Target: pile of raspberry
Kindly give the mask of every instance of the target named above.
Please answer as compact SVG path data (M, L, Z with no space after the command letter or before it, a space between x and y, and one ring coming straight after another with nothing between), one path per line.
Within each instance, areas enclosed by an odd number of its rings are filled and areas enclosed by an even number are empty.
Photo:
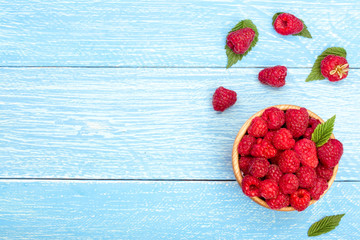
M265 110L261 117L255 117L252 121L250 126L238 145L239 161L239 167L243 174L242 187L244 194L250 197L259 197L265 201L271 209L279 209L290 206L299 211L303 211L308 207L311 200L318 200L328 187L328 182L331 178L333 174L333 169L339 162L343 152L343 147L340 141L335 139L331 139L322 146L317 148L315 143L311 139L312 134L316 127L320 124L319 120L310 117L305 108L283 111L274 107Z

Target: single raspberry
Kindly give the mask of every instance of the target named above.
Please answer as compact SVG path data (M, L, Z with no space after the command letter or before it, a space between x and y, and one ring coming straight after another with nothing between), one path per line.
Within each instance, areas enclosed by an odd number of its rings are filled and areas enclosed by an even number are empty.
M250 197L260 197L260 185L261 181L259 179L249 175L246 175L242 180L241 184L242 188L244 194Z
M268 131L267 124L261 117L256 117L252 120L251 124L248 129L248 134L252 136L257 138L262 137L264 137Z
M268 170L266 177L267 179L271 179L278 183L283 174L280 169L279 166L275 165L276 164L271 164Z
M302 165L309 166L307 167L315 168L318 164L319 160L318 162L316 147L316 146L314 142L308 139L302 139L298 141L297 141L294 146L294 151L298 154Z
M310 188L314 186L317 176L315 171L314 169L307 166L302 166L296 173L297 178L298 176L299 182L299 187L304 188Z
M252 147L255 143L256 140L255 137L249 135L245 135L241 140L238 146L238 152L241 156L245 156L250 155L250 151Z
M277 153L277 151L272 145L272 144L267 141L263 140L259 143L254 145L250 153L251 153L252 156L257 157L263 157L267 159L269 159L275 157Z
M255 32L253 29L249 28L244 28L230 33L227 37L227 41L226 43L229 48L236 54L244 54L249 48L255 36Z
M346 59L343 57L338 56L334 55L328 55L322 60L321 65L321 72L324 77L329 79L329 81L334 82L339 81L347 77L349 69L349 65Z
M326 180L322 178L317 178L313 187L309 189L310 194L313 199L315 200L319 200L322 194L327 190L328 186L328 184Z
M268 131L264 138L262 139L266 141L267 141L271 143L274 135L275 133L275 131Z
M295 142L289 130L285 128L280 128L275 134L272 140L274 147L280 150L285 150L290 149L294 146Z
M249 172L250 174L251 175L258 178L262 178L263 177L267 174L270 164L267 159L263 158L254 158L251 163L250 166Z
M298 138L304 134L308 126L309 119L309 115L306 109L301 107L298 111L298 109L291 109L287 110L285 115L286 121L286 126L287 128L291 133L294 138Z
M261 196L266 199L271 199L276 198L279 192L279 188L277 183L274 180L270 179L266 179L260 183L260 196Z
M217 88L213 96L212 104L215 111L219 111L223 112L226 109L234 105L237 100L237 96L236 92L225 88L221 86L222 87Z
M299 181L297 177L293 174L286 174L282 176L279 181L279 188L282 193L287 194L291 194L297 190L299 186Z
M316 173L318 177L323 178L327 181L329 181L333 175L333 168L328 168L323 165L320 163L316 168Z
M315 130L316 127L320 124L321 124L320 120L314 118L310 118L309 121L309 127L310 127Z
M275 107L272 107L267 109L263 112L262 117L267 123L269 129L271 130L275 130L280 129L283 124L284 126L285 120L285 113L281 110Z
M312 134L314 131L315 130L310 127L308 127L305 132L303 136L303 138L305 138L311 140L312 136Z
M269 85L273 87L281 87L285 85L285 79L287 75L287 69L285 66L281 66L280 65L276 66L267 68L264 69L259 72L258 79L262 84Z
M290 150L286 150L279 156L278 163L280 170L284 173L294 173L299 169L300 165L300 161L299 157L294 151Z
M327 143L317 149L317 153L320 161L323 165L329 168L335 167L339 162L343 153L343 146L341 142L336 139L329 139Z
M242 156L239 160L239 167L240 169L243 173L245 175L249 174L249 171L250 165L252 161L252 157L248 157Z
M299 33L303 30L304 26L303 22L299 19L293 15L288 13L283 13L279 15L278 15L274 23L274 28L276 32L282 35L291 35Z
M289 205L289 196L280 192L276 198L271 199L267 199L266 202L271 209L280 209Z
M311 198L310 193L305 189L299 189L290 195L290 204L294 209L298 211L302 211L306 209L309 205Z

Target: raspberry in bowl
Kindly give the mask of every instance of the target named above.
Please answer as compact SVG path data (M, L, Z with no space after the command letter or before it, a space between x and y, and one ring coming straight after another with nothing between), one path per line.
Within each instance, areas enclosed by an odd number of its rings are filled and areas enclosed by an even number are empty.
M343 152L343 147L340 141L336 140L333 133L327 141L321 143L312 140L312 135L315 129L324 122L319 116L307 109L292 105L277 105L259 111L246 121L239 131L233 145L232 163L235 176L244 194L263 207L279 211L303 211L322 197L330 188L336 177L339 162Z

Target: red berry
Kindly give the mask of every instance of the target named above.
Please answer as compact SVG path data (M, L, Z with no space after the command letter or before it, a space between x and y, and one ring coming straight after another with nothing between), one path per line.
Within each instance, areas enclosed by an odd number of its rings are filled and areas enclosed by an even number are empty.
M214 110L217 111L221 111L221 112L233 105L234 105L237 100L237 95L235 91L230 90L223 87L218 87L220 88L217 88L213 96L213 100L212 101Z
M294 151L298 154L302 165L314 168L317 166L319 161L318 160L317 155L316 146L314 142L308 139L302 139L298 141L297 141L294 146Z
M245 175L249 174L249 171L250 165L252 161L252 157L248 157L242 156L239 160L239 167L240 169L243 173Z
M254 145L250 153L251 153L252 156L257 157L262 157L268 159L275 157L277 153L277 151L272 145L272 144L267 141L263 140L259 143Z
M321 72L324 77L330 79L328 80L332 82L339 81L347 77L349 69L349 65L346 59L343 57L338 56L334 55L328 55L322 60L321 65Z
M313 199L315 200L319 200L322 194L327 190L328 186L328 184L326 180L322 178L317 178L313 187L309 189L310 194Z
M268 131L264 138L263 139L263 140L268 142L271 143L274 135L275 133L275 131Z
M293 15L288 13L279 14L274 23L274 28L276 32L282 35L291 35L299 33L303 30L304 26L303 22L299 19Z
M329 139L327 143L326 143L322 146L318 148L317 152L320 162L325 166L329 168L335 167L339 162L343 153L343 146L341 142L336 139Z
M250 151L252 147L255 143L256 139L252 136L248 135L245 135L241 140L238 146L238 152L241 156L245 156L250 155Z
M286 121L286 126L287 128L291 133L294 138L298 138L304 134L308 126L309 119L309 115L306 109L301 107L298 111L298 109L291 109L287 110L285 115Z
M251 163L250 166L249 172L250 174L251 175L258 178L262 178L263 177L267 174L270 164L267 159L263 158L254 158Z
M289 205L289 196L280 192L276 198L271 199L267 199L266 202L271 209L280 209Z
M321 164L320 164L316 167L316 171L317 177L323 178L327 181L329 181L333 175L333 168L328 168Z
M275 130L280 129L283 124L284 126L285 120L285 113L281 110L275 107L272 107L267 109L263 112L262 117L267 123L268 128L271 130Z
M244 194L250 197L260 197L260 185L261 181L259 179L249 175L246 175L242 180L241 186Z
M309 205L311 199L310 194L307 190L303 189L298 189L297 191L291 194L290 199L290 204L294 209L298 211L302 211L306 209Z
M267 124L261 117L255 117L252 121L248 129L248 134L252 136L257 138L262 137L264 137L268 131Z
M290 150L287 150L282 153L281 154L278 159L278 163L280 170L284 173L294 173L299 169L300 165L300 161L299 157L294 151Z
M309 121L309 127L311 127L314 131L316 127L320 124L321 124L320 120L314 118L310 118Z
M276 198L279 192L279 188L277 184L274 180L270 179L266 179L260 183L260 196L261 196L266 199L269 199Z
M311 140L312 136L312 134L314 131L315 130L310 127L308 127L305 132L303 136L303 138L305 138Z
M268 170L266 177L267 179L271 179L278 183L283 174L280 169L279 166L275 165L276 164L271 164Z
M285 150L290 149L294 146L295 142L289 130L285 128L280 128L275 134L272 140L274 147L280 150Z
M314 186L315 182L315 181L317 177L316 173L314 169L306 166L303 166L297 171L296 176L298 177L299 181L299 187L304 188L310 188Z
M280 65L276 66L267 68L264 69L259 72L258 78L260 82L266 85L269 85L273 87L281 87L285 85L285 79L287 75L287 69L285 66L281 66Z
M244 28L230 33L227 37L227 46L236 54L244 54L249 48L255 36L255 32L253 29L249 28Z
M290 194L294 192L298 189L299 185L299 181L297 177L293 174L286 174L282 176L279 181L279 188L282 193L286 194Z

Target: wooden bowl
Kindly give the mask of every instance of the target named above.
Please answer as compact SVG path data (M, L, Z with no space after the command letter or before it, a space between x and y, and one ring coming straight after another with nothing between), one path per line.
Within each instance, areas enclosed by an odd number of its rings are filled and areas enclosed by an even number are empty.
M234 174L238 183L241 187L243 177L241 171L239 167L239 162L238 145L243 136L246 134L247 130L250 125L253 118L262 116L263 113L267 108L256 113L246 121L239 131L234 142L232 154L232 162ZM333 183L335 179L338 169L338 165L336 165L333 170L333 175L328 182L328 188L323 194L320 198L327 192ZM276 105L270 107L276 107L284 111L290 109L300 109L300 106L290 105ZM254 201L260 205L269 209L271 209L264 200L258 197L249 197ZM323 124L324 120L314 113L307 109L310 117L320 120ZM296 210L292 207L283 207L285 208L277 209L277 211L292 211ZM313 204L318 200L311 200L309 205ZM335 138L333 133L330 138Z

